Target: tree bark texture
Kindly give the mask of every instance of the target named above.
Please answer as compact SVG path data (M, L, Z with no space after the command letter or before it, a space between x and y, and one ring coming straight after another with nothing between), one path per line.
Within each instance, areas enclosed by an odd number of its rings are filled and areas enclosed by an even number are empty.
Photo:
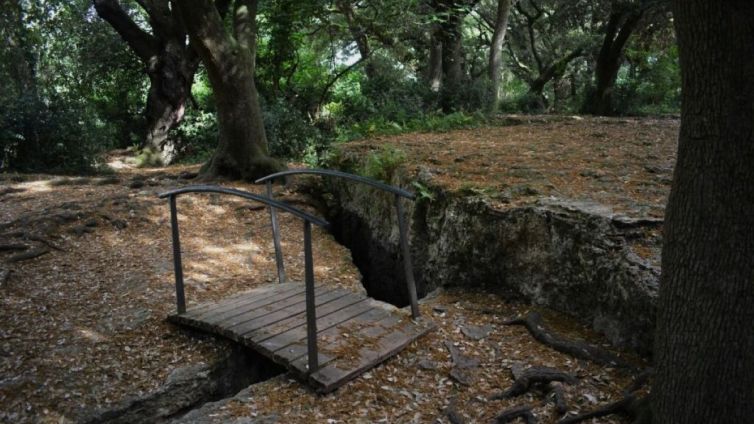
M204 176L221 176L251 180L282 169L282 165L268 156L267 141L262 114L254 79L256 56L256 22L257 0L236 0L233 6L233 36L227 33L220 13L211 0L180 0L176 3L189 31L191 39L206 68L214 93L218 117L219 143L213 157L201 170Z
M498 0L497 10L494 30L490 46L489 62L488 69L488 76L491 83L493 99L492 106L492 111L497 110L498 103L500 96L500 91L502 64L502 49L508 24L512 4L512 0Z
M633 8L616 6L609 18L606 28L605 36L595 64L595 87L593 92L588 98L584 106L584 112L602 116L615 114L612 103L612 93L623 59L624 49L630 36L636 29L644 12L638 5Z
M141 2L149 18L152 34L145 32L128 15L117 0L94 0L94 5L98 15L112 26L144 64L150 82L145 113L147 124L144 146L158 153L163 164L171 164L178 156L178 146L169 136L170 131L178 126L183 119L186 103L190 96L194 76L200 60L191 47L186 44L187 35L180 18L170 9L168 0L154 0Z
M738 423L751 422L754 416L754 212L754 62L754 3L749 0L712 1L706 0L674 0L672 4L679 47L682 78L682 110L677 162L666 214L661 281L655 348L656 378L652 392L654 422L665 424Z

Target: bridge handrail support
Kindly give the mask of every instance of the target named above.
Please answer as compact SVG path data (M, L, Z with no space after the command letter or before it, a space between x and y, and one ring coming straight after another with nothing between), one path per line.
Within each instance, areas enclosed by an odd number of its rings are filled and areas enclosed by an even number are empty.
M173 190L158 194L159 198L168 198L170 207L172 240L177 308L178 314L186 313L186 306L180 242L176 200L177 196L181 194L203 192L233 195L267 204L270 208L273 225L273 234L276 244L276 260L278 264L278 273L281 283L285 279L282 269L282 254L277 233L277 221L275 213L277 208L291 213L303 219L304 223L305 282L305 294L307 325L307 343L308 369L311 374L318 370L318 358L316 316L314 289L315 284L314 277L311 232L311 225L315 224L325 228L329 228L329 223L291 206L270 198L234 189L230 189L218 186L196 185ZM268 185L268 194L271 194L271 187Z
M412 318L416 319L420 317L420 313L418 305L418 300L408 237L408 230L401 203L401 198L406 198L411 200L415 200L414 194L401 188L385 184L381 182L365 177L338 171L322 169L292 169L268 175L255 181L257 183L265 182L267 186L268 197L272 197L271 183L274 179L292 175L307 174L342 178L371 186L393 194L399 229L400 246L403 259L404 269L411 309ZM273 237L279 240L274 221L273 223Z

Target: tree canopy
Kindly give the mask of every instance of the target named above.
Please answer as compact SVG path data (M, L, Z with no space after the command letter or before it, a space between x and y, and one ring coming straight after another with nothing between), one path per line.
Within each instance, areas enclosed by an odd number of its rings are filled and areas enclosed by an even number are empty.
M331 143L377 132L411 130L428 116L477 116L504 112L630 114L677 113L679 106L679 78L677 55L667 6L663 1L631 0L568 2L557 0L479 0L471 1L407 0L298 2L286 0L259 1L253 23L254 43L241 49L251 55L251 73L260 108L248 120L259 119L272 157L321 161ZM3 169L95 169L97 152L116 147L140 149L144 163L208 160L223 137L218 85L206 56L186 32L187 16L178 16L184 2L113 0L13 0L1 11L3 47L0 74L8 87L0 96L0 142ZM220 1L209 3L228 29L235 25L240 2Z

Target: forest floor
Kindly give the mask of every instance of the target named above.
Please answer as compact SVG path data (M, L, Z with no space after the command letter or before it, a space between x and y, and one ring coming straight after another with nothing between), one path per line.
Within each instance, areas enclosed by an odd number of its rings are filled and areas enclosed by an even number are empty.
M214 361L230 349L230 342L186 331L164 321L175 310L168 205L157 193L189 183L197 167L183 166L137 170L119 156L113 156L114 175L93 177L0 174L0 422L75 422L94 410L112 408L130 398L144 396L160 387L176 368ZM551 395L537 390L504 401L487 398L513 385L512 368L545 365L574 375L579 382L562 386L570 414L618 400L634 375L626 371L577 359L540 344L523 327L502 325L505 320L526 314L531 308L490 294L444 291L423 300L422 313L438 324L438 329L373 370L330 395L320 396L285 374L248 388L231 400L215 405L211 415L217 423L244 417L261 422L491 422L498 413L517 405L529 405L541 423L558 421ZM431 134L411 134L353 143L354 148L368 148L387 141L401 146L413 160L451 188L500 192L499 201L506 206L552 195L591 199L621 212L661 218L675 146L677 120L568 118L561 120ZM267 210L239 199L209 195L179 197L178 206L189 305L219 298L277 280ZM325 232L314 229L315 272L317 280L361 292L360 277L347 250ZM281 213L283 247L289 279L303 280L302 228L296 218ZM604 346L604 340L573 320L542 309L546 324L565 336ZM294 191L280 188L277 197L308 209L308 200ZM450 353L456 349L473 364L459 378ZM261 193L261 188L245 183L223 182L225 186ZM592 422L622 423L628 420L615 416ZM645 365L641 359L617 352L640 367Z

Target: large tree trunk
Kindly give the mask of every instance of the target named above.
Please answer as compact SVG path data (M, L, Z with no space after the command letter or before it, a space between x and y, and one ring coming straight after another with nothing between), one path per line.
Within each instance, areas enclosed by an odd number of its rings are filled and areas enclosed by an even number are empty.
M512 4L512 0L498 0L498 4L496 16L495 25L490 47L488 74L491 84L493 99L491 103L491 110L496 111L499 103L502 65L502 49L508 24Z
M169 137L170 131L178 126L183 118L186 104L191 95L191 86L193 82L193 77L198 67L198 57L192 52L185 52L185 47L177 45L174 41L169 41L148 71L150 82L146 108L147 126L145 146L159 153L162 164L169 164L175 161L179 152L175 140Z
M754 3L749 0L714 1L704 0L674 0L672 4L679 46L682 78L682 112L677 161L666 216L665 235L655 348L656 380L652 391L655 422L664 424L723 423L751 423L754 410L754 212L754 62Z
M187 36L182 24L172 11L167 0L157 0L141 3L149 18L152 34L146 32L139 27L123 9L117 0L93 0L94 6L99 16L110 24L143 63L150 80L150 85L145 112L147 124L143 147L158 153L162 164L170 164L176 159L178 151L175 141L169 137L170 131L179 125L184 115L186 102L189 98L194 75L200 62L191 47L186 44Z
M193 43L207 70L216 100L219 130L219 143L213 157L202 169L202 174L209 177L220 176L252 180L284 168L279 162L269 157L265 129L254 78L256 55L256 20L257 0L236 0L233 12L233 29L235 37L226 32L220 13L211 0L180 0L175 2L185 22Z
M643 14L643 10L637 6L631 9L624 7L616 6L609 18L604 39L595 64L595 89L588 97L583 108L585 112L597 115L610 115L614 113L612 102L612 91L623 60L623 51L630 36L637 27Z

